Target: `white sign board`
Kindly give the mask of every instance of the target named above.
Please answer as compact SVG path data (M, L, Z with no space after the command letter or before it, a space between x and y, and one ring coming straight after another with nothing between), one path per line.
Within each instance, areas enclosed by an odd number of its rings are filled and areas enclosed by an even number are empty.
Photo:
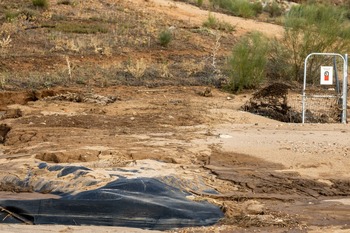
M322 85L332 85L333 83L333 66L321 66L321 70L320 74L321 72L320 83Z

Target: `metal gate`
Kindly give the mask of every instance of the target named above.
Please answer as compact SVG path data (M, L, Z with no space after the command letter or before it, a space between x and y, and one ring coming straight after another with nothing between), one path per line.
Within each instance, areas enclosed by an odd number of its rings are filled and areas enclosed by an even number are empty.
M346 124L347 118L347 86L348 56L347 54L343 55L336 53L311 53L305 58L304 67L304 77L302 97L302 123L305 123L306 113L308 109L307 104L308 100L314 99L321 100L325 102L317 101L315 102L320 106L326 102L326 100L338 104L341 111L341 123ZM307 64L310 57L313 56L320 56L335 57L333 58L340 57L343 61L343 76L342 91L338 93L334 94L322 93L324 94L317 94L307 93ZM332 77L333 73L333 69L329 66L321 66L320 77L320 84L328 86L329 85L333 85ZM339 89L339 79L337 78L337 74L335 69L336 81L336 88Z

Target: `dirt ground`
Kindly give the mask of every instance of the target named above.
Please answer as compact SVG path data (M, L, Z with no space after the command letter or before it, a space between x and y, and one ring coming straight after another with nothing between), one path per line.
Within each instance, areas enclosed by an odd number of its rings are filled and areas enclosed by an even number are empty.
M284 123L243 111L242 107L253 96L253 92L234 95L221 91L212 85L198 85L206 82L197 79L213 75L206 67L217 58L218 65L224 60L237 38L253 30L257 30L272 38L280 36L284 31L281 26L211 12L218 18L235 26L234 32L221 32L220 46L217 51L212 49L218 44L218 37L200 26L208 17L209 11L177 1L157 0L105 1L80 1L76 8L51 1L50 15L61 24L78 20L86 23L115 21L109 15L116 11L123 17L131 17L131 12L137 12L137 22L146 28L137 28L139 35L130 26L125 36L117 27L113 35L89 35L89 41L79 35L64 34L32 26L12 36L12 45L2 51L0 63L1 78L0 107L0 199L10 199L56 198L50 193L52 187L43 186L44 180L51 180L57 183L57 189L68 192L92 189L112 181L107 172L118 171L129 177L135 177L134 170L145 168L141 176L156 177L170 175L178 178L183 183L173 185L191 192L193 200L206 200L221 207L226 217L214 226L171 230L168 232L349 232L350 198L350 185L348 168L350 164L350 126L341 124L310 124ZM147 230L108 227L64 226L33 226L0 224L0 232L147 232ZM93 169L94 173L80 181L68 176L59 179L37 167L44 162L51 164L80 165ZM135 79L126 72L125 61L144 58L148 66L148 72L143 79ZM172 26L176 28L171 46L164 48L154 43L153 30ZM127 44L130 38L150 39L147 43ZM201 191L209 187L219 194L210 194ZM67 63L71 62L72 76L68 77ZM300 94L302 90L296 90L288 95L295 96ZM83 184L92 180L99 183L87 186ZM21 6L22 1L18 0L13 3ZM94 42L95 48L85 45ZM40 194L34 194L32 190L40 190ZM110 43L108 47L103 47L104 43ZM114 49L110 55L107 49ZM155 79L154 74L163 77ZM29 185L22 184L29 180Z
M188 188L197 198L208 200L222 207L226 215L225 219L213 227L176 230L176 232L205 232L256 231L277 232L330 231L347 231L348 214L350 210L348 197L350 192L348 167L350 164L348 138L350 131L349 125L335 124L301 124L283 123L241 111L241 106L250 98L252 94L231 95L212 88L210 97L200 95L207 87L178 87L168 86L160 88L130 87L115 87L90 90L74 89L54 89L39 91L32 93L1 93L7 98L2 98L2 131L4 142L1 147L1 174L3 191L31 191L19 190L3 181L14 177L25 179L29 170L32 171L31 183L35 184L43 174L37 167L40 162L83 165L101 172L113 168L135 169L140 166L158 167L152 176L174 174L196 185L199 177L208 186L218 191L219 195L204 193L197 189ZM75 184L75 189L84 190L88 188ZM99 176L100 185L109 180ZM3 198L8 198L7 194L3 192ZM70 177L64 182L71 183ZM18 198L34 198L25 196ZM68 190L72 187L64 187Z

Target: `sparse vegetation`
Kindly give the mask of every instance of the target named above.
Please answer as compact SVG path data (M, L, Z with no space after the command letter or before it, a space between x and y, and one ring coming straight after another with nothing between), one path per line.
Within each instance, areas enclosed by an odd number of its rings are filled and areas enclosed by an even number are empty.
M92 24L81 23L69 22L65 23L60 23L54 26L55 30L67 33L72 33L87 34L106 33L108 32L108 29L102 25L96 23Z
M143 77L147 68L147 66L143 58L136 60L136 62L130 61L128 65L127 63L127 70L134 78L139 79Z
M210 0L211 4L215 7L218 7L236 16L238 16L246 18L251 18L256 16L260 13L262 12L262 7L261 3L258 2L252 3L246 0Z
M245 62L251 66L253 62L244 61L244 56L240 56L239 52L244 53L243 48L238 49L239 42L234 50L238 55L227 58L222 51L232 48L237 38L232 38L231 32L236 30L235 26L219 18L214 11L249 18L253 18L263 10L268 13L270 17L278 17L285 9L276 1L271 1L262 10L262 5L253 1L243 0L182 0L186 2L211 10L201 27L187 27L187 21L176 22L159 16L154 17L151 12L146 12L130 7L130 3L103 5L98 7L105 7L102 12L92 11L96 3L88 3L75 5L78 1L72 0L58 0L56 4L50 6L50 11L42 11L40 7L46 4L30 2L21 6L15 3L0 3L3 23L0 27L0 46L2 58L6 58L11 54L18 56L19 52L29 57L38 54L44 58L49 50L51 58L69 56L73 64L80 65L74 66L74 79L68 82L74 82L84 76L84 83L97 83L88 79L108 73L108 83L120 83L127 84L130 80L138 85L153 81L158 82L197 84L209 84L220 74L226 79L228 75L221 69L226 61ZM312 13L310 4L306 6L293 7L285 19L286 35L270 44L271 50L266 56L267 61L263 73L268 78L292 81L300 81L303 60L309 50L325 51L344 51L349 44L347 38L350 33L348 29L347 9L322 5L321 13ZM142 66L141 61L128 62L127 67L124 59L121 63L121 67L106 65L103 61L94 71L94 75L85 73L89 65L82 65L74 62L76 56L98 56L103 59L112 58L135 50L145 53L165 47L170 45L174 46L165 53L175 50L185 50L189 48L201 51L205 48L213 47L213 52L206 50L207 55L198 55L178 61L179 57L169 58L165 56L166 65ZM229 88L235 92L245 88L253 88L259 85L261 77L249 77L246 83L231 74ZM67 77L67 71L60 71L55 68L49 75ZM314 24L304 23L310 19L306 17L314 17L318 14L321 20L314 20ZM46 86L59 84L59 82L46 80ZM251 37L248 48L255 49ZM331 23L322 22L326 16L331 19ZM173 81L177 77L183 77L187 80ZM220 44L215 36L217 33L221 35ZM342 18L341 28L338 27L338 18ZM12 77L7 77L7 81L11 87ZM151 56L151 60L157 64L161 63ZM61 5L74 5L75 8L65 7ZM321 26L328 29L318 31ZM23 43L32 46L20 46ZM163 78L154 81L154 77ZM117 82L115 78L116 72L118 76ZM259 20L268 15L264 14ZM223 47L217 48L218 43ZM23 74L18 74L21 79ZM202 67L201 62L206 65ZM186 67L196 67L190 69Z
M209 14L207 19L203 24L203 26L209 28L217 30L227 31L230 32L234 31L234 26L226 22L218 20L215 16L210 13Z
M12 41L11 37L10 36L9 34L8 36L1 39L0 40L0 48L5 48L10 47L10 45Z

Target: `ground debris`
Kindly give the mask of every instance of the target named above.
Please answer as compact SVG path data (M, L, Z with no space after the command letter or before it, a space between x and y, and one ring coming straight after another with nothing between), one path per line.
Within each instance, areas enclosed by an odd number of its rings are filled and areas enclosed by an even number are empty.
M44 98L44 100L54 100L63 101L76 102L81 103L79 102L88 103L93 103L101 105L106 105L110 103L114 103L117 99L117 97L112 96L108 97L92 93L74 93L68 92L68 93L56 95L57 96L52 96Z
M196 93L197 94L204 97L212 97L213 95L211 89L212 88L206 87L205 90L197 90Z
M33 225L33 222L32 222L17 214L7 209L2 207L1 205L0 207L0 212L4 212L8 214L8 216L11 216L28 225Z
M274 83L262 89L255 93L251 99L244 105L242 107L244 110L249 112L267 117L284 122L288 122L301 123L301 114L292 109L290 105L289 107L287 96L288 96L288 91L291 87L288 85L280 83Z

